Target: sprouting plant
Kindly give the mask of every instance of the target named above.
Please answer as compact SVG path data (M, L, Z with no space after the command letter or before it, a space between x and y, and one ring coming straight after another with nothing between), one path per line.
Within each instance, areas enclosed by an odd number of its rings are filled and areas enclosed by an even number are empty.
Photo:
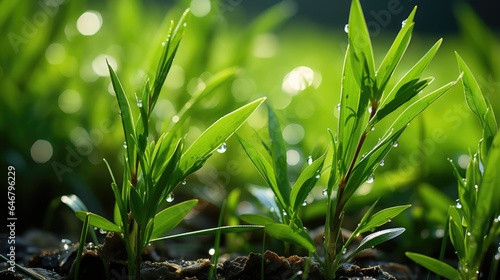
M229 70L217 75L207 82L205 87L193 96L179 113L177 122L172 122L169 130L153 140L150 131L150 118L180 43L184 31L189 10L186 10L176 25L172 22L166 39L153 82L147 80L141 97L135 97L136 103L130 101L112 67L108 65L112 83L118 101L125 139L123 182L119 188L109 165L112 180L111 184L115 199L114 217L113 222L103 217L87 211L76 211L77 217L95 227L108 231L120 233L124 239L128 257L128 273L131 278L139 279L142 251L151 240L161 240L163 234L176 226L197 203L196 199L176 204L158 212L159 207L166 201L172 202L174 189L190 174L201 168L214 151L230 137L246 120L255 109L263 102L264 98L259 99L235 110L219 119L201 134L188 148L184 148L184 123L189 116L190 110L215 87L234 74L235 70ZM223 229L209 231L210 233L223 232ZM133 113L139 111L138 117ZM130 106L134 103L138 106Z
M455 205L450 205L448 213L448 225L449 237L458 257L458 270L441 261L421 254L407 252L406 254L409 258L437 274L450 279L478 279L482 270L481 266L486 253L498 240L500 233L500 176L497 169L500 164L500 136L491 104L483 96L478 83L462 58L457 53L457 58L459 69L463 74L462 82L464 89L465 98L470 109L479 119L482 129L482 136L476 152L470 155L470 160L465 173L465 178L458 172L458 168L451 161L458 184L458 198ZM500 245L497 245L498 249L492 261L490 279L495 279L495 273L500 257Z
M355 237L385 224L411 205L403 205L385 209L373 214L376 202L371 207L364 216L350 238L343 240L341 230L345 206L358 188L367 181L373 181L373 173L393 147L397 146L398 139L414 118L458 82L453 81L427 94L421 92L433 81L433 77L421 78L422 74L433 58L441 44L441 40L437 41L425 55L391 87L391 78L409 44L414 24L415 8L403 23L400 31L378 69L375 68L371 42L359 0L354 0L351 7L349 21L346 27L349 42L345 57L343 70L337 135L330 131L332 164L324 170L330 174L326 190L327 202L324 247L324 260L320 261L328 279L333 279L338 268L346 261L362 250L389 240L403 233L404 228L395 228L378 231L367 235L352 252L345 254L348 247ZM270 111L269 118L269 126L271 145L268 149L274 164L270 163L264 155L260 154L247 142L240 140L250 158L274 193L279 206L283 212L278 213L278 219L252 215L243 217L247 222L265 225L267 233L282 240L306 248L311 252L315 252L315 247L297 215L297 209L314 186L316 173L320 170L325 159L325 155L320 156L307 167L292 188L286 178L286 151L281 138L281 133L274 114ZM365 140L378 123L392 117L392 122L374 147L365 148ZM407 103L409 104L400 114L393 113Z

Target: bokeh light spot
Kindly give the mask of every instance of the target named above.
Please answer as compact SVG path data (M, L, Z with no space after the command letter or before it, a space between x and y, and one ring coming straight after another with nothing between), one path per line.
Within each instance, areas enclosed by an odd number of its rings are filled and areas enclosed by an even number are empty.
M304 66L299 66L287 74L284 79L282 85L282 90L286 93L291 95L295 95L312 85L314 78L314 72L311 68Z
M192 2L191 0L190 9L192 14L197 17L203 17L207 15L210 11L211 9L211 4L209 0L193 0Z
M59 64L63 62L66 56L66 52L64 47L60 44L54 43L48 46L45 53L45 57L48 62L49 63L54 65Z
M301 159L299 152L295 150L288 150L287 153L287 164L293 166L297 165L300 161L300 157Z
M82 103L82 99L80 93L76 91L71 89L68 89L63 92L60 95L58 99L58 104L61 110L66 113L74 113L78 111L81 107Z
M113 69L114 71L118 71L118 66L117 62L115 58L109 55L105 54L101 54L94 59L92 63L92 69L98 76L105 77L109 76L109 70L107 65L106 60Z
M283 130L283 137L286 142L291 145L295 145L299 143L302 141L305 135L305 131L303 127L301 125L297 124L288 124Z
M87 36L91 36L97 33L101 27L102 25L102 18L100 13L96 11L86 11L78 18L77 23L76 25L78 30L82 35Z
M35 141L33 145L31 147L30 153L33 160L38 163L44 163L48 161L49 161L53 154L53 150L52 146L49 141L39 139L39 140Z

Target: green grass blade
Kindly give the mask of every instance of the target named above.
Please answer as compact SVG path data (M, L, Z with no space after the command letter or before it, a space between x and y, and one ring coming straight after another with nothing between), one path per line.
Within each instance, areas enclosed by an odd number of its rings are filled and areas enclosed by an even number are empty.
M361 160L352 171L352 175L348 179L343 197L341 203L346 203L351 197L358 188L371 176L372 176L376 168L380 167L380 162L383 160L393 147L393 145L397 140L403 132L405 128L401 128L400 130L384 138L369 152Z
M151 112L155 105L160 93L162 87L164 83L173 62L175 55L177 51L185 29L186 25L187 17L189 13L189 9L186 9L174 29L173 22L172 23L166 41L162 44L164 49L163 51L157 67L156 76L154 81L152 90L151 99L148 105L150 112Z
M309 235L303 229L299 229L295 230L286 224L274 223L272 224L266 224L265 229L266 233L275 238L301 247L306 249L312 252L316 249L313 241Z
M242 214L241 216L240 214L240 219L247 223L255 225L266 225L276 223L274 220L266 216L261 215L257 214Z
M437 52L442 42L442 38L436 42L422 58L407 72L404 76L393 88L388 95L386 95L380 105L381 110L390 103L397 104L403 104L406 102L396 101L392 101L397 98L409 100L405 95L401 95L400 89L403 87L408 87L412 81L419 81L420 77L432 60ZM386 115L392 112L390 110L386 110ZM377 118L377 122L383 118L375 116Z
M412 80L398 88L397 92L395 94L394 98L378 111L374 118L373 117L372 124L374 125L381 120L410 100L418 94L430 84L433 80L433 78L427 78L422 80Z
M199 236L212 235L220 231L221 234L246 232L256 230L264 229L264 226L256 225L239 225L235 226L224 226L216 228L205 229L191 232L183 233L152 239L149 242L153 242L165 240L177 238Z
M89 224L95 227L102 229L106 231L117 232L119 233L122 232L121 228L115 224L103 217L93 213L84 211L79 211L75 212L75 214L80 220L85 221L85 220L88 215L89 219Z
M398 236L404 232L406 230L403 228L390 228L392 229L387 229L372 233L364 238L362 240L359 245L346 259L350 259L357 254L363 250L382 243L392 239Z
M16 263L15 262L16 271L17 271L26 276L30 277L34 279L41 280L47 280L46 278L32 270L33 269L23 267ZM9 258L5 257L4 255L0 254L0 258L4 260L6 262L10 262Z
M84 247L86 243L86 239L88 231L89 223L89 217L88 214L85 218L80 236L79 244L76 257L74 264L75 269L74 270L74 280L78 280L79 271L81 262L81 259Z
M213 124L198 138L194 142L181 157L179 164L181 175L176 177L183 178L200 168L211 154L237 130L265 99L266 98L260 98L224 116Z
M412 11L408 17L404 22L405 23L398 34L389 50L377 71L376 80L377 88L380 92L384 90L389 80L400 61L406 50L410 42L414 25L413 21L417 8L416 6Z
M265 156L261 154L258 150L245 140L237 135L237 137L244 150L261 176L266 181L267 185L271 188L279 203L281 207L285 207L287 205L283 197L280 189L276 180L275 172L272 166L268 161Z
M463 72L462 81L466 101L469 107L472 111L480 120L483 130L483 142L485 146L481 152L485 155L492 144L494 136L498 130L498 126L495 119L491 105L485 100L478 83L469 68L461 57L455 52L459 67L459 71Z
M304 169L297 180L292 188L290 196L290 204L293 208L293 212L297 212L298 209L303 203L320 177L321 172L327 152L326 150L319 158L314 161Z
M136 148L135 141L132 139L135 135L135 129L134 125L133 116L129 102L125 92L119 80L111 66L110 66L108 62L108 67L112 83L119 105L120 111L125 140L128 168L132 177L136 176L135 164L136 162Z
M399 115L399 116L388 129L386 134L395 132L399 131L404 128L417 116L426 108L440 97L454 86L459 80L455 80L428 94L423 96L414 102Z
M433 258L423 255L415 253L409 252L405 252L406 256L418 264L435 273L448 279L460 279L460 275L459 275L458 271L451 266L443 262Z
M497 215L500 215L500 176L498 171L500 164L500 133L497 133L491 145L485 164L485 168L483 178L478 190L478 196L477 201L479 202L476 207L477 211L475 216L484 219L484 224L490 223L493 217L497 218Z
M371 230L392 221L390 220L397 216L402 212L412 206L410 205L402 205L400 206L392 207L384 209L376 213L372 216L369 219L366 223L366 224L361 225L363 226L358 230L360 234Z
M283 206L290 206L290 198L291 186L288 177L288 166L286 158L286 149L282 134L282 132L277 115L270 106L267 106L269 122L268 127L269 134L271 147L271 155L272 155L276 179L276 181L282 197L285 203Z
M174 205L163 210L156 214L154 218L154 228L151 236L151 240L157 238L176 227L184 218L196 205L198 201L197 199L193 199Z
M145 211L145 207L144 202L140 195L138 190L135 187L131 187L133 188L130 188L130 199L129 203L131 212L133 214L134 218L137 222L137 224L142 225L146 224L145 223L146 218Z
M465 233L464 229L462 225L462 217L455 206L450 206L448 214L449 218L449 232L450 240L457 253L458 258L461 260L465 259L467 255L466 252L465 241L464 243L465 237Z

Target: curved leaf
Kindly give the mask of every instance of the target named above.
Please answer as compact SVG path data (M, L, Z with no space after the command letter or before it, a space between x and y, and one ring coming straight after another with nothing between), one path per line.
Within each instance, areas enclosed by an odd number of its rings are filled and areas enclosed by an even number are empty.
M257 214L242 214L241 216L240 214L241 221L242 220L247 223L255 225L266 225L276 223L274 220L266 216L261 215Z
M274 223L273 224L269 224L265 226L266 233L275 238L304 248L312 252L316 249L313 241L306 231L302 230L294 230L289 226L284 224Z
M291 191L290 198L290 204L293 208L293 212L296 212L303 203L307 196L315 185L319 178L327 152L325 151L320 157L307 166L299 176L293 187Z
M193 199L174 205L163 210L156 214L154 218L154 225L153 230L151 236L151 240L159 237L163 234L169 231L177 226L185 217L196 205L198 201L197 199Z
M180 173L178 177L183 178L189 174L199 169L210 155L212 153L237 130L265 99L266 98L260 98L239 108L232 112L222 117L213 124L198 137L182 156L179 163Z
M415 253L409 252L405 252L406 256L418 264L435 273L448 279L460 279L460 276L457 270L445 263L436 259L423 255Z
M162 237L151 239L150 242L154 242L164 240L177 238L197 236L210 235L216 234L216 233L220 232L221 234L232 233L246 232L255 230L264 229L264 226L256 225L239 225L235 226L224 226L220 227L201 230L190 232L178 234Z
M359 245L346 259L350 259L357 254L363 250L387 241L392 239L398 236L404 232L406 230L403 228L390 228L392 229L387 229L372 233L364 238L363 238Z
M99 215L90 212L84 211L76 211L75 214L80 220L85 221L86 217L89 216L89 224L95 227L102 229L106 231L116 232L118 233L122 232L121 228L117 225L113 223L105 218Z
M410 205L403 205L401 206L397 206L384 209L376 213L368 219L368 221L359 229L359 233L363 233L390 222L390 220L398 215L403 211L412 206Z

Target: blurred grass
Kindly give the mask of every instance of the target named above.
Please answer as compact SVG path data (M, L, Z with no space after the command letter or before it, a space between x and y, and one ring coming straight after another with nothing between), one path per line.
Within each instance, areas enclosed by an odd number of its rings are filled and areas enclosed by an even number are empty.
M112 196L109 176L102 161L103 156L114 166L120 166L123 142L115 99L110 93L110 78L96 74L106 66L104 58L116 61L118 74L128 92L140 92L149 73L153 73L161 42L166 34L169 20L177 18L190 1L165 4L128 0L124 1L49 1L62 4L56 7L43 6L45 2L15 4L11 1L0 1L0 31L5 35L0 47L0 102L2 106L0 121L2 136L0 150L2 166L13 165L17 171L17 215L23 222L20 230L42 226L44 214L51 200L61 195L76 193L92 211L110 217ZM316 146L327 142L327 128L335 129L335 112L339 99L341 67L347 40L342 26L322 26L293 16L297 12L291 2L281 2L254 18L248 19L244 10L237 6L230 10L216 4L208 15L200 18L191 16L186 34L158 103L155 122L158 130L167 125L188 98L211 74L228 67L240 67L239 75L196 109L187 140L191 141L223 112L261 96L268 96L270 104L279 111L291 145L301 156L297 165L290 168L291 172L299 171ZM457 160L475 146L480 135L479 126L465 105L461 86L456 86L411 125L375 176L375 183L361 188L348 209L356 221L367 204L381 196L380 207L400 203L413 203L412 214L396 221L409 229L405 236L416 242L403 246L420 246L431 231L442 228L443 218L428 200L428 192L437 191L448 198L439 200L443 203L456 200L455 183L447 158ZM458 51L475 73L484 92L500 116L500 66L498 54L499 42L497 34L487 28L467 6L457 6L456 13L463 31L459 34L444 34L444 43L426 74L436 77L436 86L456 78L458 72L453 51ZM242 188L242 200L251 200L245 192L249 185L262 183L236 141L231 139L226 153L215 155L204 168L188 179L188 184L175 198L197 196L217 206L231 189ZM400 75L439 38L435 36L417 33L395 75ZM310 85L297 92L287 93L283 86L286 75L299 66L310 67L314 77ZM94 36L81 36L76 27L77 19L87 10L99 11L103 25ZM378 64L396 33L383 30L374 38L375 58ZM65 219L66 223L54 223L51 229L58 232L78 231L80 225L62 210L55 219ZM241 132L254 128L265 136L265 111L258 111ZM47 152L47 148L39 149L32 145L39 139L47 140L54 151L41 163L35 163L33 154ZM314 227L321 212L314 202L303 213ZM318 195L310 200L321 200L321 189L317 188ZM376 133L366 141L377 142ZM304 80L294 80L299 86Z

